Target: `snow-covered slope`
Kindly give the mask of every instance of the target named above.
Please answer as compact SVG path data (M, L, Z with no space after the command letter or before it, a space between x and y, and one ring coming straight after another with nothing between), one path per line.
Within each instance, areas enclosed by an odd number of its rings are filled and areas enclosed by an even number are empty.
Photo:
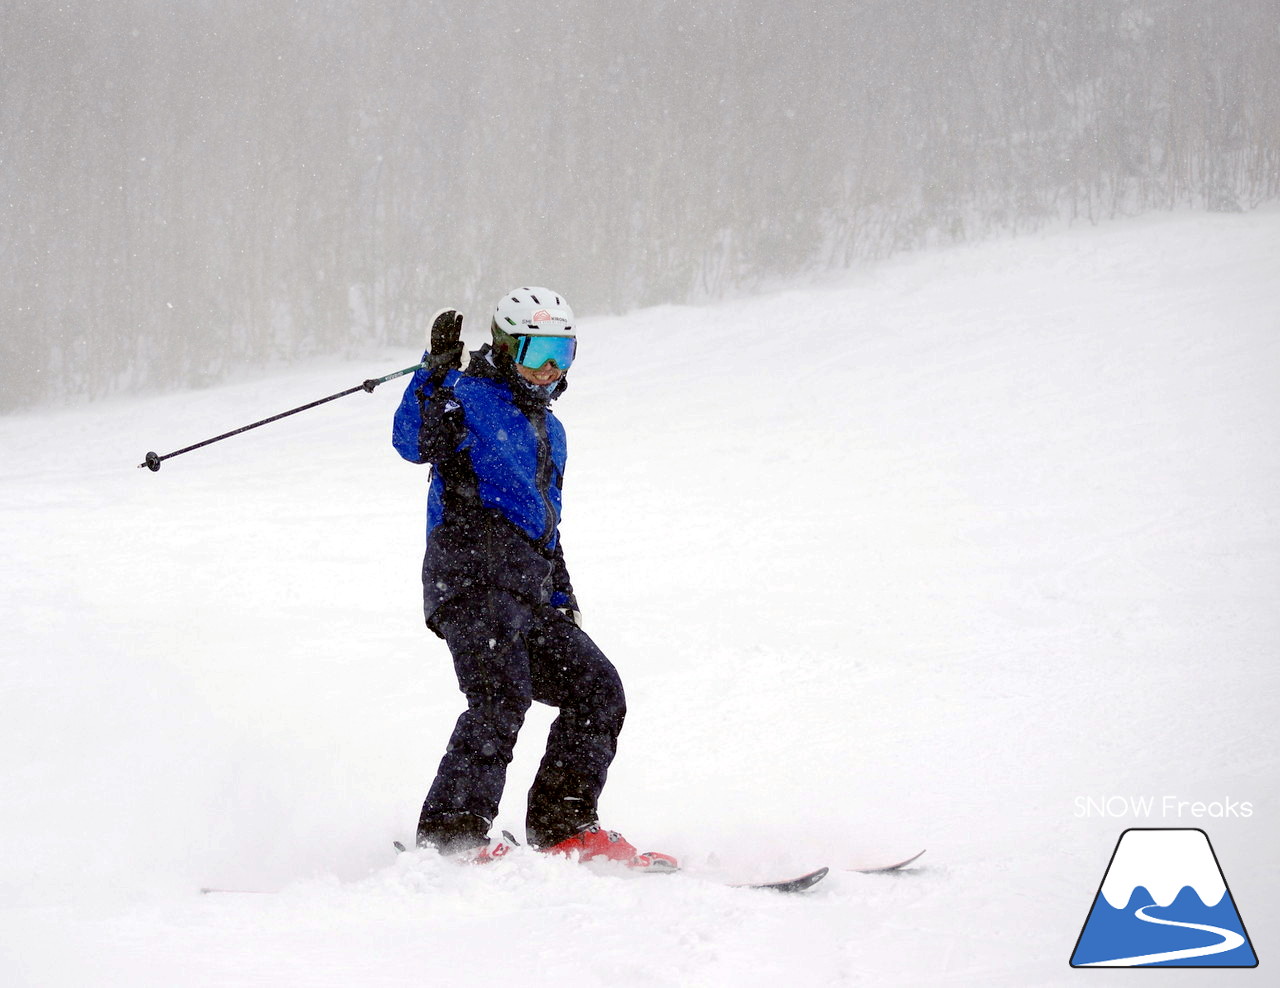
M134 469L148 448L162 453L408 364L416 353L387 352L266 375L229 387L0 419L0 551L5 561L0 832L0 974L5 984L505 984L509 985L1046 984L1080 979L1066 964L1119 832L1127 826L1204 826L1262 958L1280 916L1276 815L1280 620L1280 210L1238 216L1162 216L908 257L777 293L706 307L662 308L584 324L571 389L557 407L571 435L564 542L589 629L623 672L631 711L602 808L606 824L707 874L751 880L827 863L833 875L803 898L729 889L688 877L627 881L524 855L483 873L389 852L392 839L407 837L460 703L445 648L421 626L418 580L426 473L396 458L387 439L399 388L393 383L167 462L159 474ZM514 830L551 713L536 707L524 731L500 824ZM929 847L916 870L894 878L839 871ZM280 890L279 894L200 897L202 884ZM1153 811L1117 811L1148 795Z

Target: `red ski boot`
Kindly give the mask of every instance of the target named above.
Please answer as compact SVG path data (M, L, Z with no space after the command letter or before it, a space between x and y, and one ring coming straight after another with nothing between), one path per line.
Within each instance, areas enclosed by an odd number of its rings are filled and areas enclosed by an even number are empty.
M512 849L512 844L492 838L485 844L449 853L444 856L455 863L471 865L491 863L507 855Z
M540 849L545 853L567 856L577 856L580 861L609 861L620 862L629 868L648 873L659 873L676 871L679 867L677 859L669 855L658 852L637 853L635 846L628 842L617 832L604 830L597 822L580 830L577 834L552 846Z

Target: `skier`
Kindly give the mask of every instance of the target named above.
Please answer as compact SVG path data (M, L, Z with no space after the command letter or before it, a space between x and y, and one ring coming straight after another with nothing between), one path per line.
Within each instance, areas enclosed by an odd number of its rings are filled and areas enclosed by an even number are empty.
M549 405L564 392L576 349L576 326L571 308L557 292L535 287L514 289L496 304L491 323L492 342L471 354L466 371L461 371L463 314L444 308L433 318L423 368L414 373L394 417L393 444L403 459L432 465L427 512L427 542L422 571L426 625L447 642L467 707L458 720L420 814L416 842L459 860L482 864L508 853L509 844L489 837L519 730L532 700L560 708L527 801L526 834L531 845L544 852L620 861L636 869L671 870L676 859L653 852L638 854L634 846L598 824L597 805L625 715L625 697L616 669L584 631L559 539L562 482L566 458L565 432Z

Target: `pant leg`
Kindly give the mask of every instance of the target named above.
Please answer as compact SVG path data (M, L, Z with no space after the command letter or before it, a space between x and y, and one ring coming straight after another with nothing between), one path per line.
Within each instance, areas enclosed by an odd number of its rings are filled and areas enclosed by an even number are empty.
M465 596L445 604L434 618L451 651L459 685L467 700L467 709L460 715L422 809L418 827L418 844L431 844L445 850L482 844L497 813L516 740L533 696L527 637L534 620L533 607L502 591L490 589Z
M557 843L597 820L597 804L611 764L626 711L624 691L616 669L589 636L551 608L538 608L538 620L529 639L530 665L534 699L560 708L548 735L547 748L529 794L526 827L528 841L542 848Z

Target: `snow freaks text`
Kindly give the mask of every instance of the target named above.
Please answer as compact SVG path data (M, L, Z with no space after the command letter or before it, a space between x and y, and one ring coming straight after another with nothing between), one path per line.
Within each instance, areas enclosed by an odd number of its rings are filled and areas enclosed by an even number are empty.
M1082 796L1074 798L1074 817L1079 818L1120 818L1207 819L1250 818L1254 812L1253 802L1226 798L1208 801L1182 799L1172 795L1156 796Z

